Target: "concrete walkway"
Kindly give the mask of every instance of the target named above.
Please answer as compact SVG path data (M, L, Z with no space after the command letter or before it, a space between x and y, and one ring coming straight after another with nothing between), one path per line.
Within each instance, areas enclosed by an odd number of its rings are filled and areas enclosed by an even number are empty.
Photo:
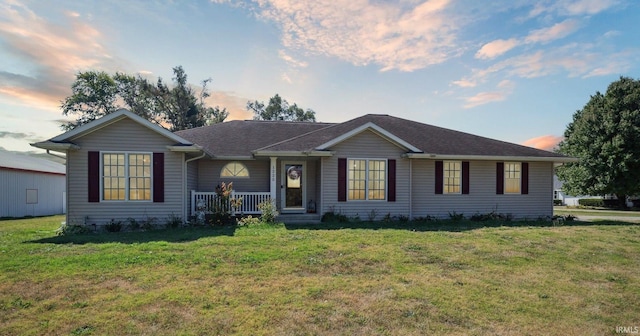
M554 207L554 210L569 212L573 215L577 217L577 220L582 221L606 220L627 222L640 223L640 211L626 211L608 210L578 209L574 208L560 207ZM594 214L594 212L599 212L602 211L602 214ZM612 213L619 214L621 215L612 215ZM580 213L582 212L586 213L583 215Z

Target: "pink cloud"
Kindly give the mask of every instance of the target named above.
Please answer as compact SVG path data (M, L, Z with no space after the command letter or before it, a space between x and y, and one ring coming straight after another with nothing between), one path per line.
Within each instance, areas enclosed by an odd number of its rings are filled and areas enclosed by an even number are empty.
M579 28L578 21L571 19L569 19L562 22L556 24L550 27L532 31L525 39L525 43L544 43L559 39L568 36Z
M482 92L473 96L465 98L466 104L462 107L467 108L471 108L493 102L501 101L505 100L507 95L502 92Z
M475 54L475 58L480 59L491 59L501 55L507 52L518 45L520 43L514 38L510 38L512 39L504 40L500 39L489 42L482 46L480 50Z
M391 2L377 2L344 0L292 1L284 0L258 0L256 11L260 17L275 22L282 28L282 44L289 49L330 56L358 65L376 64L380 66L381 71L396 70L409 72L435 64L439 64L460 53L456 40L457 19L446 13L451 5L451 0L427 0L418 5L410 4L401 5Z
M545 135L543 136L537 137L524 141L522 145L539 149L546 150L550 151L556 148L560 142L564 139L562 136Z

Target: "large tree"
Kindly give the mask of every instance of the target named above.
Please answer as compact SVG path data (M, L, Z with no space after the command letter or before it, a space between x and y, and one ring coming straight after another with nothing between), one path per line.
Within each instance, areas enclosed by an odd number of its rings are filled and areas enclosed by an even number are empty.
M77 74L76 80L72 85L72 94L63 101L61 107L64 116L75 116L76 120L62 125L62 129L69 130L113 112L121 108L126 108L144 118L165 126L174 131L207 125L212 123L221 122L229 115L225 108L207 106L204 101L209 95L207 85L212 80L208 79L202 82L202 88L198 93L187 81L187 76L182 67L178 66L172 69L174 73L173 84L170 88L160 77L155 85L139 75L135 76L122 73L111 75L105 72L89 71Z
M294 121L298 122L303 121L315 122L316 120L314 111L310 109L305 110L297 106L297 104L290 105L286 100L281 98L277 93L275 96L270 98L268 105L265 106L264 102L252 101L247 102L247 110L254 112L254 120L273 120Z
M640 81L624 76L609 85L604 95L599 92L592 96L585 106L573 115L573 121L568 125L564 135L564 139L559 145L559 153L579 158L579 162L565 164L557 168L557 176L564 181L563 188L568 194L579 195L599 195L614 194L623 203L627 196L640 194Z

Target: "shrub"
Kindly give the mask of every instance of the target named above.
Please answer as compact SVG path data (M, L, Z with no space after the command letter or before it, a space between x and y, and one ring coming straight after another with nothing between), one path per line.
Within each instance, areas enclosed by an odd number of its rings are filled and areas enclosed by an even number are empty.
M112 220L104 226L105 230L108 232L120 232L123 226L121 221L115 221L114 219L110 219Z
M166 223L166 227L169 228L176 228L180 227L183 223L183 222L182 218L172 213L167 219Z
M61 236L66 235L85 234L90 232L90 229L88 227L81 225L72 224L68 224L65 222L66 223L62 223L60 227L56 230L56 235L57 235Z
M258 208L261 212L261 214L260 218L262 222L269 223L275 223L276 218L279 214L276 207L275 202L270 199L267 199L267 200L258 204Z
M240 226L249 226L256 225L262 223L262 222L260 219L260 218L249 215L249 216L237 219L237 225Z
M604 207L604 200L602 199L594 199L588 198L590 199L579 199L578 202L579 205L587 207Z
M129 217L128 219L127 217L128 229L131 231L136 231L140 229L141 227L140 223L134 218Z
M325 213L324 213L321 219L322 222L342 222L340 223L348 222L349 220L347 216L340 213L337 213L333 211L329 211Z
M464 219L465 218L464 214L458 213L455 211L451 212L449 212L449 216L450 220L455 221L459 221Z
M558 199L554 199L553 201L553 205L556 206L561 206L562 204L562 200Z
M486 214L483 214L477 213L468 218L472 221L479 222L484 221L488 221L492 220L497 221L511 221L513 218L511 214L503 214L497 213L494 211L491 212Z
M142 220L140 225L143 230L147 231L155 229L157 220L157 218L153 217L147 217L143 220Z

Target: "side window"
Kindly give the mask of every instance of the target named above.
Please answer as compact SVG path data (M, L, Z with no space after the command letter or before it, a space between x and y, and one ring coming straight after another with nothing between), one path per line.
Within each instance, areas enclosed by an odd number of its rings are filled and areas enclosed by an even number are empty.
M220 177L245 178L249 178L249 172L247 168L243 163L239 162L230 162L223 167L220 174Z

